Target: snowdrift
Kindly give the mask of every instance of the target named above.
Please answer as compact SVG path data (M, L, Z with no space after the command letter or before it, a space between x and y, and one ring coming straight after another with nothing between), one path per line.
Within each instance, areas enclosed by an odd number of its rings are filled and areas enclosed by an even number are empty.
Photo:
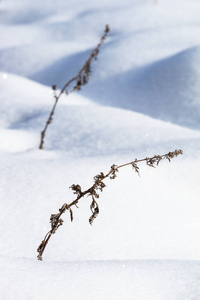
M199 17L200 4L195 1L170 0L164 3L160 0L156 6L153 1L86 1L56 1L42 2L38 0L33 2L8 0L0 2L0 145L1 168L0 175L0 267L1 271L0 286L0 299L12 300L17 299L77 299L199 300L200 218L199 186L200 152L199 116L200 112L199 65L200 58ZM44 262L37 262L36 251L44 236L50 229L49 218L52 213L57 213L63 203L70 203L75 196L69 188L73 184L79 184L85 189L93 185L93 177L100 172L107 172L113 163L117 165L157 154L163 154L182 147L184 155L175 159L170 163L164 160L156 169L141 164L141 178L130 168L122 168L115 180L105 182L107 186L98 201L101 212L91 228L89 224L91 198L86 197L79 204L79 209L73 209L74 219L72 224L67 213L63 216L64 224L52 238L44 254ZM57 84L59 88L79 70L98 41L106 24L110 24L111 32L99 55L97 62L92 65L92 75L89 83L82 91L61 98L45 139L45 151L38 150L40 135L54 101L50 85Z

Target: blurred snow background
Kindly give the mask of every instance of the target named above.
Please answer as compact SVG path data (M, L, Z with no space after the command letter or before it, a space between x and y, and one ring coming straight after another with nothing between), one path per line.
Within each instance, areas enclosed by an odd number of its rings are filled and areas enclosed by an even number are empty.
M71 299L109 299L198 300L200 296L199 284L200 272L200 186L199 182L200 172L200 39L200 2L193 0L166 0L99 1L61 0L53 1L1 0L0 5L0 147L1 166L0 187L1 202L0 217L0 266L1 270L0 287L0 299ZM162 161L158 169L154 169L141 165L140 179L129 167L122 169L115 180L106 182L107 187L99 198L100 214L92 227L88 224L90 199L81 200L79 210L74 210L74 222L70 223L68 214L64 216L64 225L51 240L44 254L44 262L36 261L36 249L49 228L50 213L56 213L63 203L72 201L74 197L68 186L79 183L85 189L92 185L94 176L100 172L107 172L112 164L122 164L138 158L166 153L180 148L184 151L184 155L175 159L170 163ZM50 85L55 84L60 88L77 73L99 41L106 24L110 25L111 31L99 54L98 59L92 66L92 75L88 85L79 92L60 99L53 122L48 129L45 141L45 151L38 150L40 135L54 101Z

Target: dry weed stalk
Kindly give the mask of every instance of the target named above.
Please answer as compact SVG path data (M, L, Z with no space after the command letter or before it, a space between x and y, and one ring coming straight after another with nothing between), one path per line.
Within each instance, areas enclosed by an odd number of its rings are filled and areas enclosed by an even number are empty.
M93 60L97 60L97 56L98 56L101 45L103 44L110 30L109 26L107 25L106 25L103 36L101 38L99 43L91 53L88 59L80 70L78 74L67 82L63 87L59 93L57 95L57 89L56 85L53 85L52 88L54 93L54 97L55 101L44 128L41 133L41 138L40 142L39 149L43 149L44 147L44 141L46 133L48 127L51 123L52 122L54 113L58 102L62 94L65 93L68 95L74 91L78 91L82 88L81 87L88 83L91 73L91 64ZM70 90L68 90L69 87L71 83L73 83L74 81L75 83L74 87Z
M51 237L63 223L63 221L61 218L62 214L67 210L69 211L71 221L73 221L73 212L71 208L73 206L77 206L78 202L82 198L86 195L91 196L92 200L90 207L92 214L88 221L92 225L94 219L98 216L99 212L99 207L97 201L95 200L99 198L99 192L102 192L106 186L103 181L107 178L114 179L117 177L117 172L119 172L119 169L126 166L131 165L137 174L140 175L139 170L138 163L145 161L148 166L153 167L158 166L161 160L166 159L170 162L172 158L176 157L184 152L180 149L163 155L156 155L150 158L147 157L139 160L135 159L134 161L118 166L114 164L111 166L110 170L106 175L102 172L94 177L94 184L88 189L82 192L81 186L77 184L74 184L70 187L75 195L76 195L76 199L69 204L64 203L57 214L53 214L50 216L51 230L45 235L44 239L39 246L37 250L38 254L38 260L42 260L43 253Z

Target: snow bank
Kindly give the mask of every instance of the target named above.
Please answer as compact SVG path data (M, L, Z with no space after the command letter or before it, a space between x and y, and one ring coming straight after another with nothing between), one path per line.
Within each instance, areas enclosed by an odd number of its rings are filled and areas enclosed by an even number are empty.
M55 263L45 263L41 264L28 259L22 259L4 258L0 257L1 268L3 269L5 276L2 282L5 288L0 287L0 291L2 299L16 299L16 297L33 300L34 299L56 299L59 294L59 299L64 299L69 298L73 300L82 299L114 299L118 300L125 299L131 299L144 300L148 299L159 300L163 300L167 299L174 300L178 299L187 300L198 299L199 295L199 273L200 269L199 262L161 261L129 261L125 260L119 261L95 261ZM20 281L15 272L20 268Z
M7 0L0 3L1 14L0 77L0 149L1 165L0 188L0 234L2 242L0 246L0 299L66 299L107 299L198 300L200 295L199 286L200 233L199 174L200 165L199 90L199 4L195 1L168 0L155 5L153 1L86 1L65 1L33 2ZM156 170L141 163L141 178L130 168L122 168L114 181L106 180L106 187L99 200L100 214L91 228L89 224L91 198L85 198L79 203L80 209L73 208L74 220L72 224L67 213L63 216L64 224L52 238L44 254L44 262L36 261L36 249L50 228L49 218L52 213L56 213L63 203L69 203L75 198L69 186L79 183L85 190L93 184L93 177L100 172L107 172L112 164L123 164L132 160L169 152L182 147L184 155L175 159L170 164L164 160ZM52 124L49 126L45 140L45 151L38 150L41 132L54 102L50 85L56 84L60 87L78 71L101 36L105 24L110 24L111 32L101 51L97 62L93 64L91 80L82 91L60 99Z

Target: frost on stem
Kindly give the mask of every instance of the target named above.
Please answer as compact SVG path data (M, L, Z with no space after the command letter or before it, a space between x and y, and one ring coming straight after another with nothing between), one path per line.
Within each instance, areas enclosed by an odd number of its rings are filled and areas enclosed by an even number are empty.
M152 167L157 167L162 159L166 159L170 162L172 158L176 157L179 155L183 154L183 152L181 149L162 155L156 155L152 157L148 158L148 157L139 160L137 159L128 163L118 166L114 164L111 166L110 170L106 175L102 172L95 176L93 185L89 189L82 191L80 184L74 184L70 186L73 192L76 196L76 199L69 204L64 203L57 214L53 214L50 216L51 230L47 233L37 250L38 254L38 260L42 260L43 253L47 245L50 238L58 229L63 223L63 219L62 221L61 216L67 209L69 212L71 221L73 221L73 213L71 207L76 206L80 199L87 195L92 198L92 201L90 207L92 214L89 220L90 225L92 225L94 220L99 214L99 206L96 199L99 199L99 192L102 192L106 186L104 182L103 182L106 178L115 179L117 175L116 174L119 170L121 168L126 166L131 165L137 174L140 175L139 170L138 163L142 162L146 162L147 166Z

